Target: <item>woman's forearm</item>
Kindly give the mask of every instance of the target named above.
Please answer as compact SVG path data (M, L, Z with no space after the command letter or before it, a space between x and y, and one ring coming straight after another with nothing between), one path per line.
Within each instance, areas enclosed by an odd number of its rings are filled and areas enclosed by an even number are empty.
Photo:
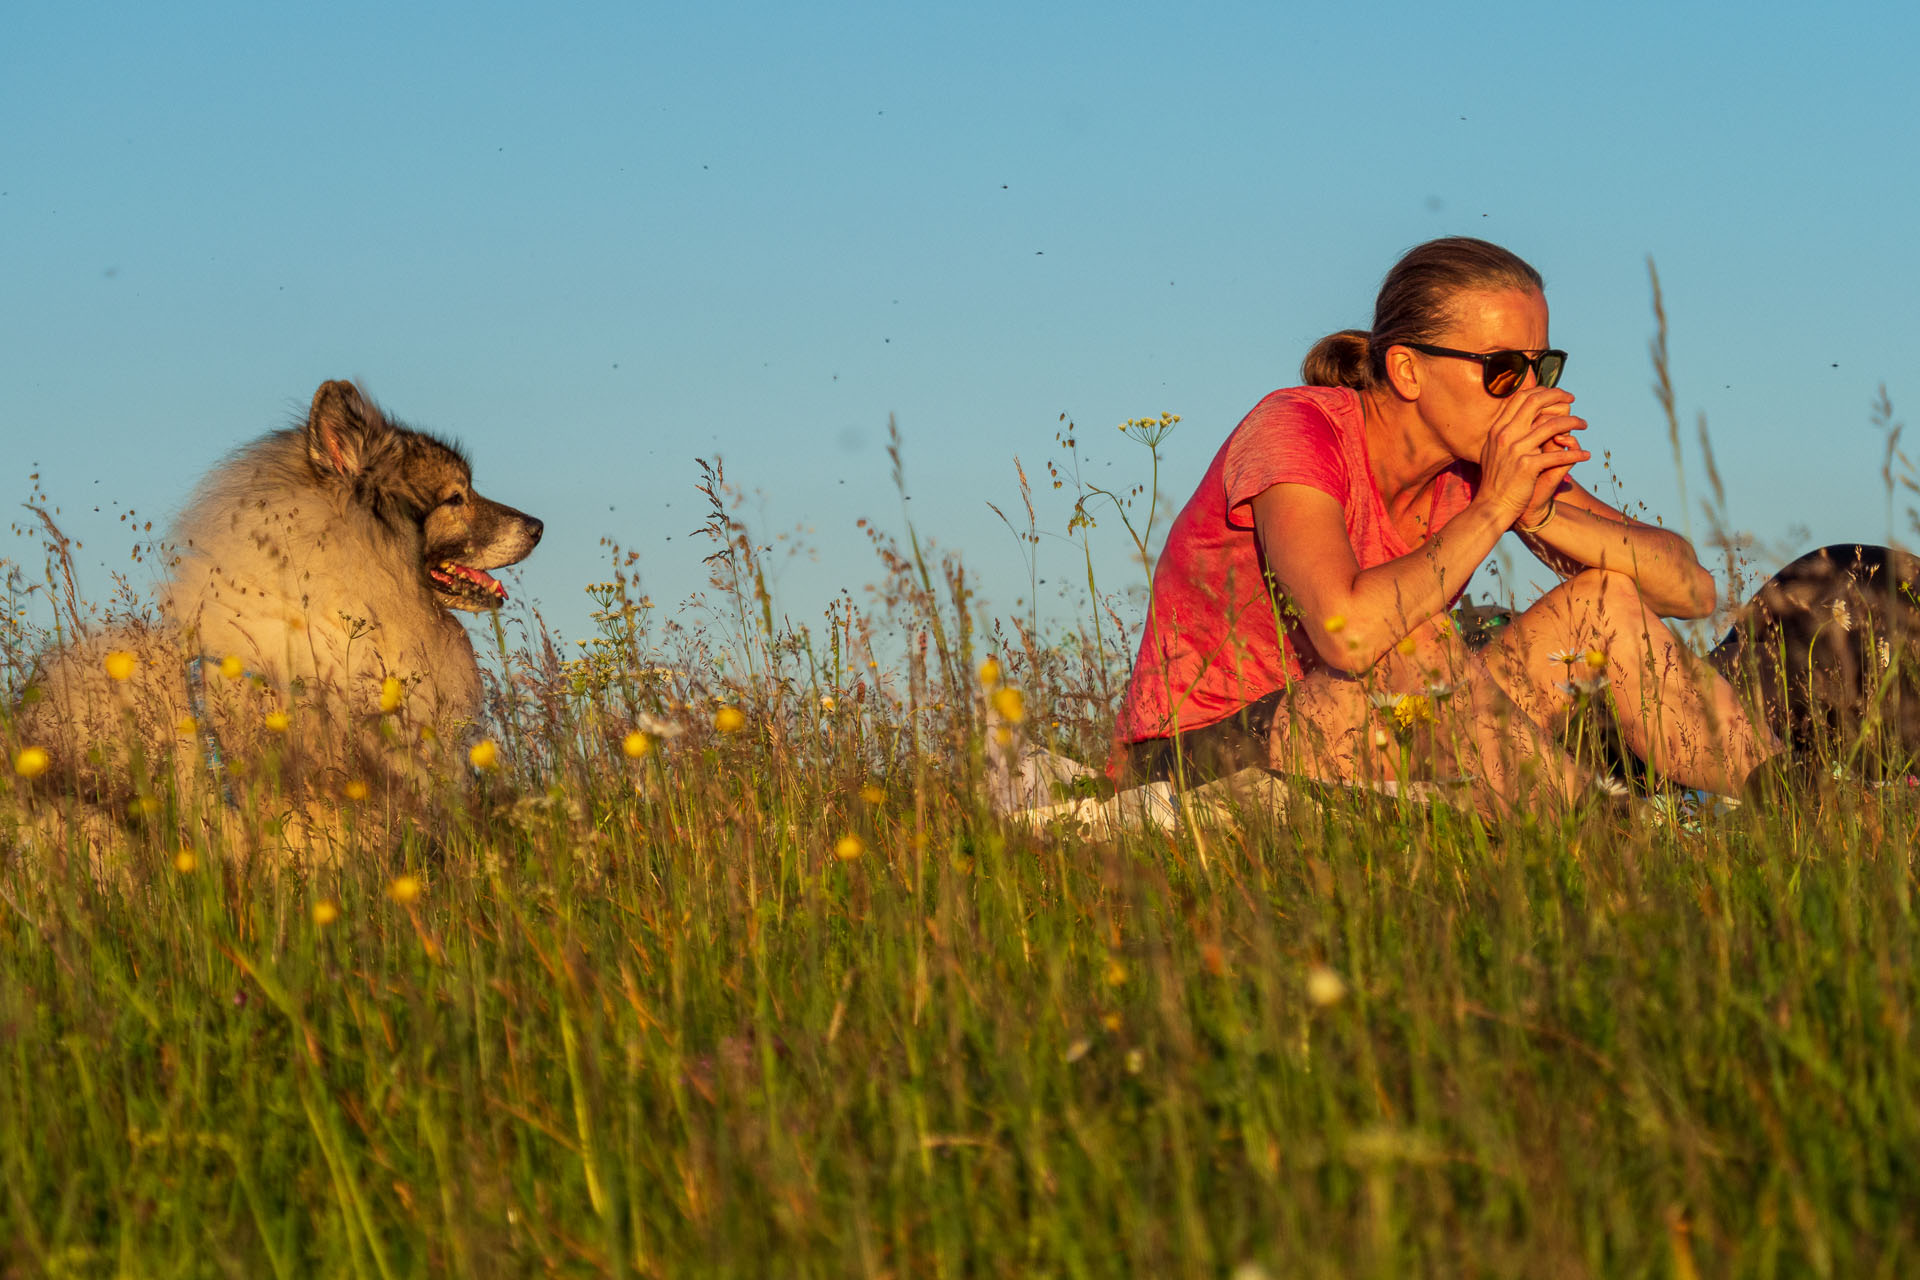
M1559 503L1545 527L1535 534L1521 534L1550 565L1566 575L1588 567L1617 572L1634 580L1643 600L1661 616L1687 618L1706 617L1715 608L1715 585L1711 574L1700 564L1690 544L1675 532L1636 521L1620 519L1570 503Z
M1329 663L1345 671L1358 673L1373 665L1416 627L1444 610L1460 586L1490 554L1505 529L1489 506L1476 501L1409 554L1355 574L1344 601L1339 602L1338 627L1327 627L1328 619L1304 619L1310 640Z

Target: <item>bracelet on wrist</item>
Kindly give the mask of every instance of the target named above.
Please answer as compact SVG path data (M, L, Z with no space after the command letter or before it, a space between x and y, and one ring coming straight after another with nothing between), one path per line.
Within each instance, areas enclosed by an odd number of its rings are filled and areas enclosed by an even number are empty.
M1521 534L1530 536L1538 533L1548 525L1556 513L1556 499L1550 497L1543 515L1537 522L1531 525L1519 524L1515 526L1515 530Z

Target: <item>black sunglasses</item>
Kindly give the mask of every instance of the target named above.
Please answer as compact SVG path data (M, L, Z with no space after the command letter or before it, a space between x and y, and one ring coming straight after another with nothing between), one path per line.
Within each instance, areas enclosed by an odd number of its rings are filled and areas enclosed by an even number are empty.
M1565 367L1567 352L1555 349L1544 350L1536 357L1519 350L1504 350L1485 353L1476 353L1417 343L1398 344L1428 355L1477 361L1482 365L1484 389L1495 398L1506 398L1520 388L1530 369L1537 377L1539 385L1550 388L1557 386Z

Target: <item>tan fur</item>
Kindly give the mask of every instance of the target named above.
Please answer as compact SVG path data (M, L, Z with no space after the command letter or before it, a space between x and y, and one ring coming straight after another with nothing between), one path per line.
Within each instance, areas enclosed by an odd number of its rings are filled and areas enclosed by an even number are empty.
M320 386L305 423L248 444L202 482L173 532L173 569L161 595L159 625L123 626L87 636L45 660L16 719L19 741L47 748L56 763L41 786L119 810L146 805L170 786L183 805L266 779L299 801L364 783L371 789L419 783L461 757L452 749L482 713L483 686L473 645L452 610L493 608L499 591L485 571L524 558L541 536L540 522L472 492L467 461L452 446L387 420L358 387L333 381ZM132 654L132 675L117 681L107 671L108 654ZM382 710L386 680L400 681L400 706ZM464 569L437 577L430 571L449 562Z

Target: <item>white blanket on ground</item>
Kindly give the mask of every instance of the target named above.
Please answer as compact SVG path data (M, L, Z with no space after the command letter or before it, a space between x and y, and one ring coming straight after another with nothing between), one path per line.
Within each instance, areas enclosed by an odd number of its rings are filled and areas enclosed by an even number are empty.
M1164 780L1125 789L1108 798L1059 799L1060 793L1080 780L1098 778L1097 770L1060 754L990 729L988 743L988 791L993 809L1011 821L1036 830L1066 827L1090 839L1107 838L1119 832L1149 829L1176 830L1192 822L1221 827L1255 814L1276 820L1286 817L1294 805L1317 802L1281 777L1254 767L1180 793ZM1390 780L1357 788L1423 805L1445 797L1446 788L1430 781L1400 784Z

